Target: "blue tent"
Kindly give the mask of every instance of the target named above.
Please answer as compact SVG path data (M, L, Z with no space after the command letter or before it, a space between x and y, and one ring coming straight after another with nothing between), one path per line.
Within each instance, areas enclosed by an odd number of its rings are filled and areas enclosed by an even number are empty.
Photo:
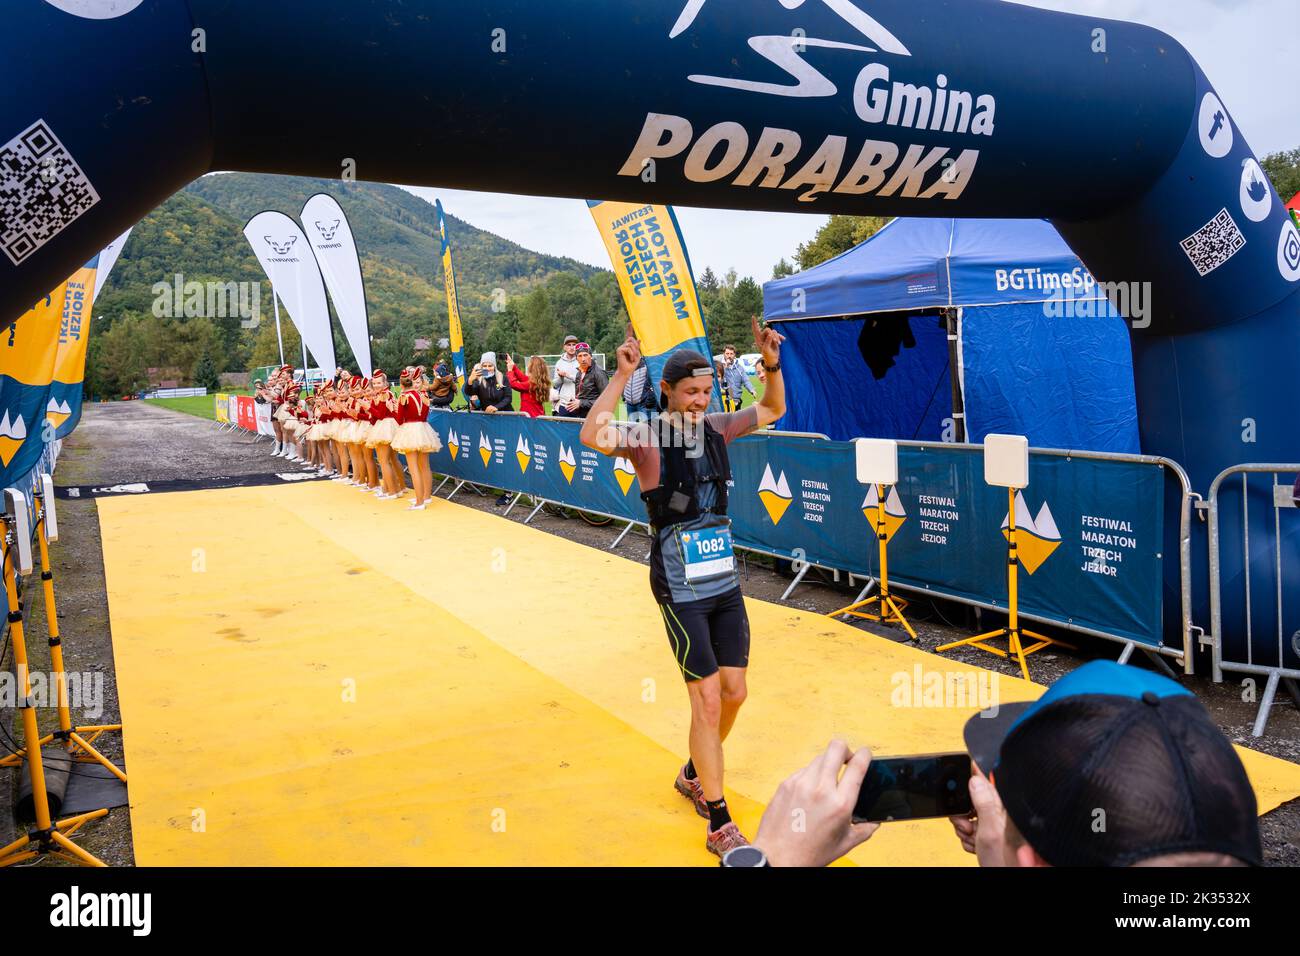
M1140 451L1129 332L1081 263L1050 224L1042 220L896 219L866 242L814 268L764 285L764 314L786 337L782 361L789 401L782 429L823 433L832 438L877 437L922 440L951 440L954 402L964 405L967 440L980 443L987 433L1025 434L1033 446L1127 453Z

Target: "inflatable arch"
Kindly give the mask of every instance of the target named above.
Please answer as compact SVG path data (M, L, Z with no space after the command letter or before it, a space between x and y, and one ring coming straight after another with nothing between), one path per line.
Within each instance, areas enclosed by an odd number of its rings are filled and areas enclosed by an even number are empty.
M1183 463L1201 493L1227 465L1297 458L1300 366L1300 237L1224 104L1190 55L1171 37L1147 27L984 0L499 0L485 4L428 0L9 0L0 45L11 91L0 104L1 297L10 320L172 193L209 170L260 171L586 198L648 200L706 207L912 216L1049 217L1099 281L1149 284L1151 315L1132 330L1143 449ZM1282 545L1296 558L1300 539Z

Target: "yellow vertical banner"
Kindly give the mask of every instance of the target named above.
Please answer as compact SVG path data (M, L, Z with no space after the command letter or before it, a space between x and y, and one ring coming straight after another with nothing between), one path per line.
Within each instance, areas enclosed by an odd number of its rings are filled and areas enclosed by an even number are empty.
M448 234L444 211L439 200L435 202L440 239L440 252L443 270L448 309L449 337L458 388L463 386L465 378L465 364L463 338L450 239Z
M654 204L588 201L588 206L611 261L625 305L653 382L658 382L670 353L679 349L690 349L711 356L706 327L682 234L671 207ZM714 405L718 404L718 389L715 384Z
M57 348L46 408L46 418L54 428L56 438L62 438L75 427L74 410L79 414L80 400L85 370L87 343L90 331L91 307L95 294L97 278L97 258L72 275L67 283L57 342Z

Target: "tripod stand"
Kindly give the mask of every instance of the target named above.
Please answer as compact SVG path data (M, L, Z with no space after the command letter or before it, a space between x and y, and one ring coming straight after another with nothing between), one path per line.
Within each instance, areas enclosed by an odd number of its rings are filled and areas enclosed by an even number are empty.
M104 863L69 838L88 820L107 815L108 809L99 809L56 821L51 818L34 701L32 695L21 608L16 587L16 565L11 575L11 559L18 545L15 522L6 515L3 558L0 568L9 609L8 619L17 675L22 698L19 708L22 717L25 745L24 754L29 766L37 828L0 849L0 868L47 855L80 865L102 867Z
M56 739L62 742L78 762L97 762L124 783L128 781L125 773L92 745L105 732L122 730L121 724L72 726L69 707L67 682L62 650L48 546L49 508L45 501L46 491L37 490L35 494L36 534L39 544L52 675L56 683L59 730L43 736L36 745L41 747ZM27 751L23 748L0 760L0 767L20 765Z
M934 649L939 653L963 646L972 646L1001 657L1015 659L1025 680L1030 680L1026 657L1052 645L1074 650L1074 646L1019 626L1018 609L1018 573L1019 561L1017 549L1016 504L1016 488L1008 488L1009 505L1007 534L1008 546L1008 622L1006 627L944 645ZM1008 639L1007 651L991 646L986 642L1004 637ZM1032 638L1036 642L1026 647L1022 639L1022 634Z
M905 617L902 610L908 603L906 599L890 594L888 579L888 542L890 535L887 528L886 509L886 485L880 483L877 487L877 498L875 530L879 545L880 572L878 593L859 602L826 615L833 618L843 615L879 622L886 625L899 624L906 630L913 642L918 640L917 634ZM874 603L878 605L876 613L861 610Z

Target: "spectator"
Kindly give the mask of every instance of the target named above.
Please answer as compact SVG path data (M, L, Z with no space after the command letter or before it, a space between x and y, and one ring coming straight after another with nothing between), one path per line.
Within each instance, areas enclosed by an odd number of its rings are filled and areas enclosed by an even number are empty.
M596 400L608 385L608 377L600 367L594 364L590 348L586 343L580 343L577 347L577 357L580 370L576 394L571 412L574 417L585 418Z
M552 385L558 393L553 403L553 414L557 416L574 416L577 407L576 402L577 381L580 374L580 368L576 356L576 352L579 341L575 335L567 335L563 344L564 355L557 360Z
M472 410L493 413L499 411L511 411L513 407L512 390L496 366L496 356L494 352L484 352L479 363L475 365L464 387L464 394Z
M429 391L429 399L431 407L450 407L455 398L456 372L448 365L446 354L440 354L432 375Z
M645 421L658 412L657 393L654 383L650 381L649 368L643 355L622 394L627 421Z
M1035 702L1007 704L968 720L964 737L974 765L969 787L975 814L951 819L959 841L984 866L1237 866L1263 863L1255 796L1239 757L1196 696L1167 677L1108 661L1093 661L1059 680ZM872 755L864 748L851 755L845 744L835 740L824 754L783 782L766 810L755 841L771 865L819 866L828 864L870 837L878 825L852 823L853 808ZM793 808L803 808L805 825L797 832L790 824Z
M737 360L737 351L734 345L728 345L724 348L723 359L723 369L719 379L722 389L724 411L738 411L743 403L743 391L748 391L757 398L756 391L751 383L742 363Z
M528 370L526 374L513 361L507 354L507 366L509 383L514 390L520 393L520 410L534 418L545 414L544 406L549 397L551 389L551 377L545 362L540 356L532 356L528 362Z

